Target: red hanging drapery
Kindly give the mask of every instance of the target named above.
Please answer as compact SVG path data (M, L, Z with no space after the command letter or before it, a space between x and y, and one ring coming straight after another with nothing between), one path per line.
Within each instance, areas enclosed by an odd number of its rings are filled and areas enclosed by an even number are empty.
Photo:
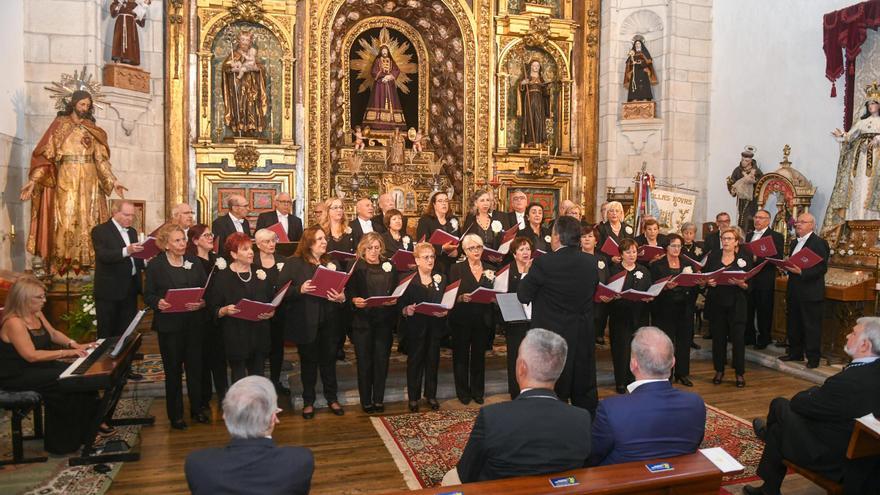
M867 36L867 28L876 29L880 26L880 0L869 0L824 15L823 22L823 47L826 57L826 76L832 83L831 97L836 97L836 89L835 82L841 75L845 76L844 101L845 110L844 117L844 127L847 131L852 124L853 112L855 71L855 61Z

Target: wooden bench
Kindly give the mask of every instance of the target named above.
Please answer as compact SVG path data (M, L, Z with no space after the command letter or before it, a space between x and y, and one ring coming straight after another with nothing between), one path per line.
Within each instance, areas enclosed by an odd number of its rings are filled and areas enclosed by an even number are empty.
M403 492L409 494L426 494L532 495L558 495L593 494L609 495L626 494L660 494L717 495L721 486L722 472L702 454L696 453L678 457L580 469L550 475L528 476ZM573 477L578 484L554 489L549 480L563 477ZM649 472L645 465L666 462L672 464L673 470L656 473Z
M845 458L852 460L867 457L880 456L880 435L870 429L860 422L856 421L850 440ZM815 472L797 465L785 459L784 464L791 469L802 476L825 490L830 495L841 495L845 492L842 484L829 479Z

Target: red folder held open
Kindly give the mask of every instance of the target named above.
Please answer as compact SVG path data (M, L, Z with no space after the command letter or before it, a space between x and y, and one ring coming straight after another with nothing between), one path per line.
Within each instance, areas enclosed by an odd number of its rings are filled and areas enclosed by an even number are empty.
M770 258L767 261L782 268L795 266L800 268L802 270L810 268L819 263L823 258L807 247L805 247L785 260Z
M192 303L199 303L203 298L205 291L205 287L198 287L194 288L169 289L164 296L165 301L171 305L171 307L160 312L165 313L171 313L188 312L192 310L187 309L186 305Z
M395 301L400 297L401 297L406 290L417 273L412 273L403 279L389 296L376 296L365 298L366 307L369 308L382 306L389 302Z
M637 260L644 262L649 262L653 261L656 257L664 255L666 252L664 248L658 246L642 245L637 248L638 256Z
M270 303L255 301L248 299L242 299L234 306L240 311L229 316L250 321L260 321L259 314L269 313L276 310L281 303L292 282L288 281L276 294Z
M600 250L603 253L611 257L616 257L620 256L619 246L611 237L607 237Z
M357 263L355 261L347 273L331 270L323 266L319 266L310 282L316 287L314 291L308 292L306 294L317 297L326 298L330 290L333 289L337 292L342 292L351 276Z
M447 286L441 301L441 303L432 303L424 302L416 304L414 309L416 313L422 314L435 317L442 317L443 313L451 310L454 305L457 296L460 283L460 279L452 283Z
M397 271L405 272L407 271L414 270L416 266L414 252L400 249L393 254L390 260L395 267Z
M159 254L160 250L158 246L154 237L147 237L145 241L141 244L144 249L137 253L132 253L130 257L138 259L148 260Z
M280 222L278 222L266 228L273 232L277 235L278 242L285 243L289 243L290 241L288 236Z
M746 272L739 270L730 270L728 269L720 272L716 272L708 278L714 280L717 285L735 285L737 280L747 281L751 278L758 274L768 261L766 260L751 269L750 271Z
M757 240L744 244L755 257L766 258L774 257L778 254L772 236L766 236Z

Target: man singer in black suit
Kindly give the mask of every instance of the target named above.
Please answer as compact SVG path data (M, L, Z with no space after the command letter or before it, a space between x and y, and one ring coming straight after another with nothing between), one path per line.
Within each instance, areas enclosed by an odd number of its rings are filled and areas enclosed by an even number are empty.
M822 259L818 264L803 270L797 267L784 267L789 273L786 296L788 309L787 324L787 336L789 344L788 354L778 357L783 361L802 361L806 355L808 368L817 368L820 360L822 311L825 289L824 277L827 270L829 247L826 241L814 233L815 219L810 213L802 213L797 219L795 226L796 239L791 242L789 255L793 256L804 248L808 248Z
M460 481L464 483L520 476L554 473L583 467L590 452L590 414L582 409L570 406L559 400L553 392L554 383L562 372L568 351L566 341L555 333L544 329L531 329L520 345L516 365L516 379L522 391L518 397L512 401L485 406L481 409L456 469Z
M761 271L749 281L750 289L747 294L747 317L745 335L745 341L746 345L753 344L755 349L764 349L770 344L774 304L774 297L777 268L769 262ZM780 258L784 255L784 239L782 235L769 227L772 218L767 210L761 209L756 211L753 219L755 230L746 235L746 242L753 242L768 236L772 237L774 246L777 254L771 257ZM752 253L755 257L755 264L760 264L766 257L759 257L760 253ZM755 322L757 315L757 325Z
M137 232L131 227L135 214L135 205L129 201L122 200L113 205L111 219L94 227L90 233L95 252L94 291L98 339L121 335L137 313L137 297L142 292L140 272L145 267L143 260L132 258L131 255L143 251L143 246L138 243Z
M386 229L383 223L374 216L374 208L372 202L369 198L362 198L357 201L355 208L356 215L354 219L349 223L352 233L354 241L354 245L357 245L364 234L371 232L384 233Z
M273 429L278 422L277 396L271 382L263 376L253 375L239 380L229 388L223 401L223 418L232 440L225 447L211 448L190 453L185 462L185 472L190 491L196 495L204 495L241 493L289 495L304 495L309 493L314 467L313 453L307 448L287 446L277 447L272 438Z
M580 251L580 223L572 217L562 216L554 222L551 235L551 247L553 251L534 260L527 276L521 281L517 291L520 302L532 305L531 327L548 329L562 336L568 344L568 354L563 372L556 384L555 391L562 401L570 400L573 405L584 408L594 415L598 404L598 397L596 384L595 335L592 312L592 301L598 281L598 265L595 256Z
M228 213L219 217L212 222L211 229L214 235L214 241L217 248L218 256L226 258L228 262L231 262L224 247L226 238L230 235L236 232L240 232L252 237L247 217L248 211L248 200L243 196L235 194L227 197L226 204Z
M260 213L257 220L256 230L267 228L280 222L290 242L298 242L302 236L303 230L302 220L293 214L293 209L294 203L290 194L282 192L276 195L274 199L275 210Z
M783 463L784 459L842 484L846 494L880 494L880 463L876 456L847 461L846 454L855 419L880 409L880 317L864 317L859 319L847 338L844 350L853 360L842 371L826 379L824 384L798 393L790 400L779 397L771 402L766 422L760 418L753 421L756 435L766 443L757 471L764 482L762 486L745 486L742 491L749 495L777 495L788 468Z

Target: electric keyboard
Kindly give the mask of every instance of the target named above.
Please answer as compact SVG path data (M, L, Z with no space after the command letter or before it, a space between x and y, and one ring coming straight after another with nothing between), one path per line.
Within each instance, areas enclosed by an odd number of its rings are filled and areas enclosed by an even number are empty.
M76 359L58 378L59 380L68 378L74 376L81 375L87 371L91 365L93 363L111 346L110 339L99 339L94 342L98 345L96 347L87 349L87 355Z
M99 390L109 388L121 375L129 370L135 350L139 347L141 339L140 334L136 334L124 343L122 351L115 358L110 354L118 342L119 337L100 339L96 342L98 346L89 350L87 356L78 358L59 375L59 385L66 390Z

